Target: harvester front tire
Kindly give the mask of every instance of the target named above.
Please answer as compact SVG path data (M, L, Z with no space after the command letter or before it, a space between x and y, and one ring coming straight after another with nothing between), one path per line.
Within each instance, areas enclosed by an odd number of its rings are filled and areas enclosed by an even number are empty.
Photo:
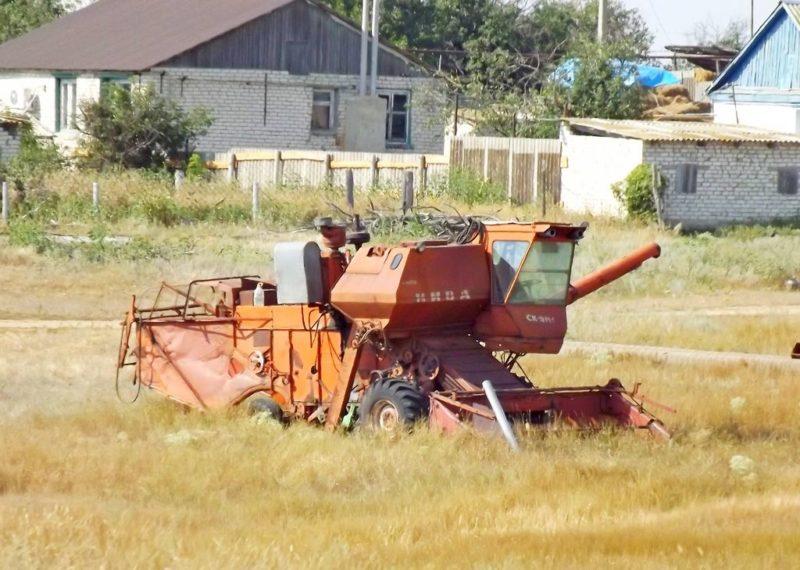
M266 418L280 422L284 422L283 411L279 404L273 399L267 396L256 396L247 400L248 409L248 413L255 418Z
M359 408L359 426L377 431L395 432L401 429L406 429L428 415L428 406L427 399L415 385L403 380L390 379L376 381L367 390Z

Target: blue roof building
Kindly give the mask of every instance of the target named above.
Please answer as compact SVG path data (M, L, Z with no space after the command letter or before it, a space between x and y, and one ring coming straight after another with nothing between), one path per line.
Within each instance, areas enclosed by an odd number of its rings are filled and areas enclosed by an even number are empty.
M709 96L714 104L715 122L750 126L791 133L800 133L800 0L783 0L775 9L737 56L710 87Z

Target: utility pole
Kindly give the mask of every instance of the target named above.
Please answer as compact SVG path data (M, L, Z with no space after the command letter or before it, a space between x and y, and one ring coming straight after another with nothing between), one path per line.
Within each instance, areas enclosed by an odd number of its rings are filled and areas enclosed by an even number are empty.
M752 38L754 35L754 0L751 0L750 5L750 37Z
M359 87L359 95L363 97L367 95L368 52L369 21L370 15L369 7L370 5L369 0L362 0L361 40L360 66Z
M607 0L598 0L598 13L597 36L597 41L600 45L604 42L606 33L606 8Z
M377 85L379 68L378 67L380 37L379 33L381 0L373 0L372 25L371 68L370 89L370 93L373 97L377 97Z

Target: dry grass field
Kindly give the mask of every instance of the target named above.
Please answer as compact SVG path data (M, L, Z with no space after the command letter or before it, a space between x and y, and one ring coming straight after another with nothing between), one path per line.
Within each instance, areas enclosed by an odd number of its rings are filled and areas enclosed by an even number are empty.
M512 454L500 440L467 433L447 438L424 429L391 438L358 433L332 436L318 429L257 424L241 414L189 414L148 394L129 407L113 399L113 364L119 332L106 322L120 317L130 293L152 293L159 279L181 281L199 274L269 272L271 243L288 236L240 226L204 225L165 229L131 226L127 231L187 245L187 250L164 259L93 261L82 258L36 254L31 248L8 247L0 237L0 546L0 567L238 568L243 567L542 567L755 568L800 566L800 368L676 363L599 354L584 358L529 356L522 363L539 385L596 384L617 376L630 386L641 380L646 396L677 409L675 414L653 407L675 436L665 445L628 432L577 433L566 431L524 433L521 454ZM665 255L628 279L570 308L570 338L786 355L800 335L800 293L781 292L782 279L800 270L800 237L797 233L690 237L596 220L577 257L578 275L651 238L663 242ZM2 328L2 320L101 320L78 328Z

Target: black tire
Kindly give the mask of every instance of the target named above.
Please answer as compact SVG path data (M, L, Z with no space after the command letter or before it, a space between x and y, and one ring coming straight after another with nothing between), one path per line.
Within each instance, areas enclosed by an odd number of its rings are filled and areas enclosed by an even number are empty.
M407 429L428 414L428 400L415 385L403 380L388 379L375 381L367 390L359 408L359 426L378 431L394 432L403 429Z
M247 400L248 412L251 416L263 416L282 423L284 420L283 410L277 402L269 396L263 395L257 395Z

